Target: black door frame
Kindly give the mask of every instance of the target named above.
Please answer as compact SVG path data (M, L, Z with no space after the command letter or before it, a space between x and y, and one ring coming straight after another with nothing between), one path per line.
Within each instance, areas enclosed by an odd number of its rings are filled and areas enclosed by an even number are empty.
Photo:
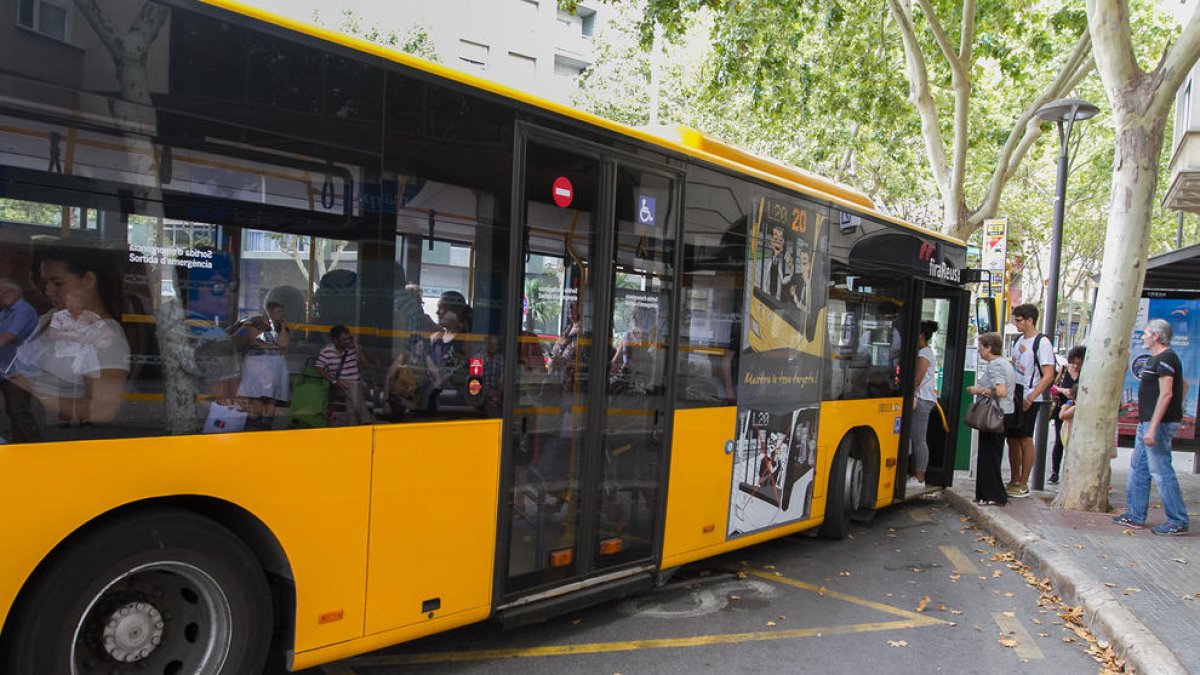
M948 427L941 450L937 453L930 447L930 459L926 472L926 485L950 487L953 481L955 455L959 428L960 402L966 347L967 324L970 308L970 293L965 289L914 278L907 282L907 296L910 300L903 324L902 374L903 418L894 491L897 500L905 497L908 472L908 451L916 383L914 379L917 353L916 341L921 319L921 306L926 298L951 300L952 304L948 325L939 328L944 331L946 348L943 358L942 383L939 400ZM930 428L936 423L940 428L940 419L935 413Z

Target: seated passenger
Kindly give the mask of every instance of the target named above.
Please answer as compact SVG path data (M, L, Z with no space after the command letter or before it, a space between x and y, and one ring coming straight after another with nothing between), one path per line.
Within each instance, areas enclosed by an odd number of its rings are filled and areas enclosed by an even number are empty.
M346 403L347 425L365 424L373 422L373 417L366 404L365 395L365 388L361 379L360 365L369 366L369 357L359 349L353 336L345 325L338 324L329 330L330 342L318 354L315 367L332 385L345 394Z
M430 380L425 360L426 356L425 340L418 336L412 336L391 364L385 376L385 384L387 392L387 413L392 421L398 421L404 417L406 413L428 407L427 397L430 386Z
M32 336L18 348L11 367L13 383L35 396L49 410L55 413L62 427L77 419L81 427L113 420L119 409L129 371L129 344L108 303L120 293L116 262L100 250L64 247L37 251L34 267L48 297L56 311L42 316Z

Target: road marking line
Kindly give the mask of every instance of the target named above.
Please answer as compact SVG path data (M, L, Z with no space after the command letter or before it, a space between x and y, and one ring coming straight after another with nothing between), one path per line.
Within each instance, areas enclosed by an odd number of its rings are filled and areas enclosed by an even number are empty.
M352 665L361 667L477 661L504 659L606 653L652 649L678 648L765 641L787 640L822 635L839 635L915 628L934 623L922 616L922 621L913 620L869 623L763 632L708 635L691 637L543 646L539 647L417 654L401 654L359 657L349 660Z
M1040 660L1045 658L1043 653L1038 647L1032 637L1015 617L1006 616L1002 613L993 613L994 621L1007 638L1015 640L1016 644L1014 650L1019 658L1025 659Z
M959 547L950 545L940 545L939 548L943 554L952 564L956 572L963 574L979 575L980 569L973 563Z
M821 595L917 621L922 625L943 624L951 623L928 615L906 610L828 589L827 587L816 585L765 572L759 570L745 569L746 573L776 582L817 593Z
M932 516L924 509L913 508L909 507L907 512L912 519L917 522L928 523L932 523Z

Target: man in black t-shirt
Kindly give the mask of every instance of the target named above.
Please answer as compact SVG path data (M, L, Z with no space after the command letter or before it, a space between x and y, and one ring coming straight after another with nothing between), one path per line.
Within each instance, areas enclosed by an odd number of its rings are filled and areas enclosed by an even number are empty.
M1143 345L1151 354L1140 371L1138 392L1139 418L1127 487L1126 511L1112 519L1119 525L1137 529L1144 527L1152 478L1157 485L1167 518L1166 522L1151 529L1153 533L1161 535L1178 535L1188 532L1188 514L1172 464L1172 441L1180 426L1186 387L1179 358L1169 347L1172 332L1169 322L1154 318L1146 324L1142 334Z

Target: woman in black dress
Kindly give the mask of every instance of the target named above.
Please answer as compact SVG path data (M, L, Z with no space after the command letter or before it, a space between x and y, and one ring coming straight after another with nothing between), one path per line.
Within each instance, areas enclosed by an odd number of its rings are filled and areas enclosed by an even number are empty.
M982 363L978 370L979 376L976 385L967 388L968 392L978 396L994 398L998 402L1003 413L1007 415L1013 413L1013 386L1016 378L1011 363L1001 355L1002 339L998 333L984 333L977 338L978 353ZM976 475L976 502L983 505L1005 505L1008 499L1001 471L1004 437L1003 432L992 433L979 431L979 436Z

